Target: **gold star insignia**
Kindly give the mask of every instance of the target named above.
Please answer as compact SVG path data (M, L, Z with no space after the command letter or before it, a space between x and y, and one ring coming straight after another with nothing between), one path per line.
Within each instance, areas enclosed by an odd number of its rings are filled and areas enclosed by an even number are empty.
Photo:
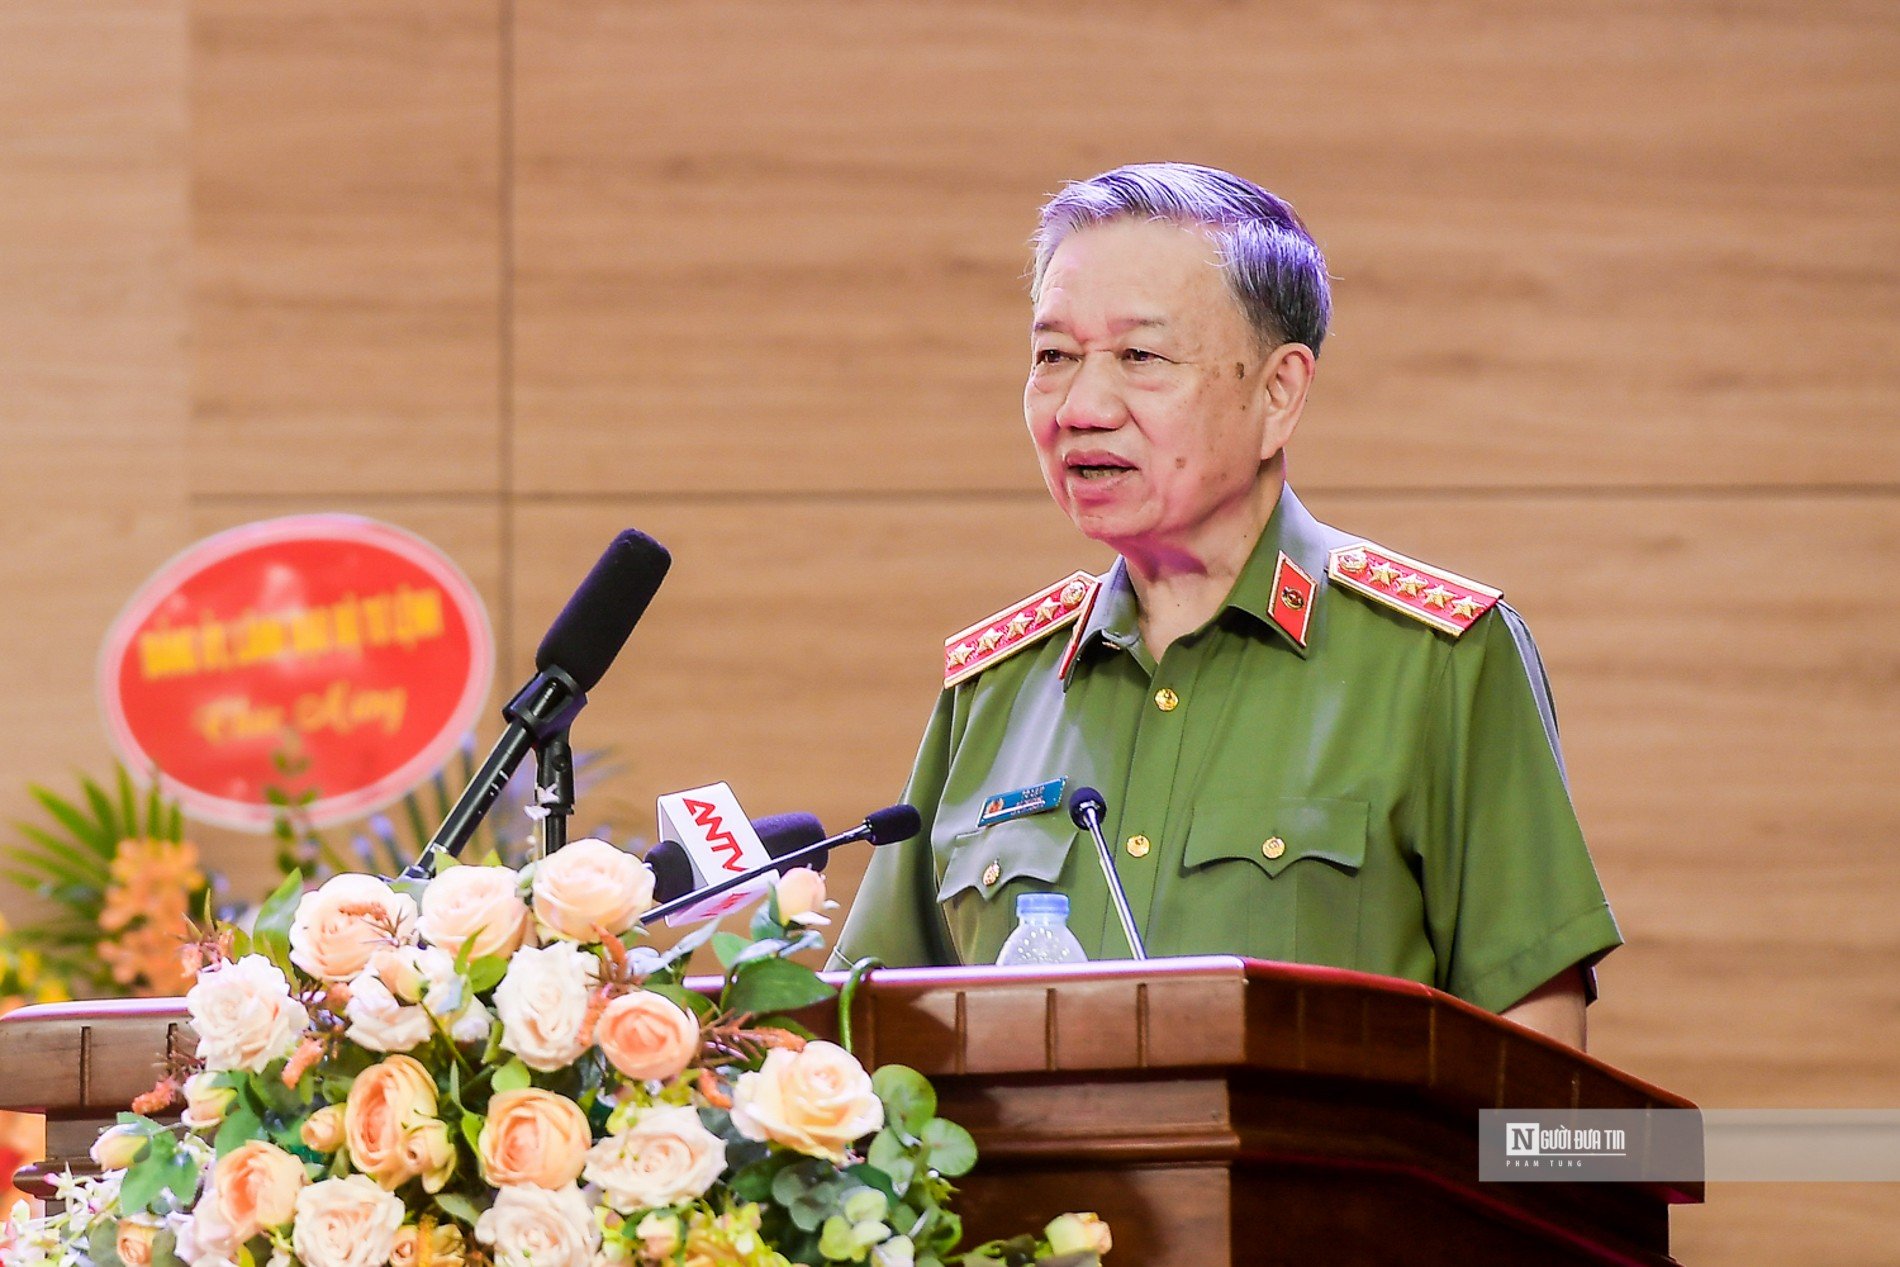
M1013 637L1019 637L1026 632L1034 619L1031 613L1026 610L1015 615L1008 623L1008 633Z
M977 640L978 650L987 652L994 649L1002 640L1002 633L994 627L985 631Z
M1395 587L1399 592L1409 596L1418 596L1426 583L1426 578L1412 573L1406 573L1395 582Z
M1354 551L1341 556L1339 563L1341 570L1355 575L1366 568L1366 557L1362 552Z
M975 650L968 642L957 646L949 653L949 660L952 665L960 667L966 664Z
M1371 566L1369 573L1370 578L1374 583L1382 585L1390 585L1398 575L1398 569L1385 560L1380 560Z
M1478 605L1469 597L1459 597L1451 605L1452 614L1461 618L1475 618L1479 613Z
M1455 596L1453 592L1441 585L1435 585L1421 596L1426 605L1442 608Z
M1060 605L1053 597L1041 603L1035 610L1036 618L1040 621L1046 621L1052 619L1060 609Z

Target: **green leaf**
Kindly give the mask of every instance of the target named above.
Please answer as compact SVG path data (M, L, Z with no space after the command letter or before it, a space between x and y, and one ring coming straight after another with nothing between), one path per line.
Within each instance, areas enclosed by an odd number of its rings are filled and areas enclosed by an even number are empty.
M730 967L740 954L753 944L751 940L734 933L721 931L712 936L711 943L715 956L722 967Z
M253 925L253 943L289 974L293 969L289 961L289 932L303 888L302 871L293 868L260 907Z
M263 1133L263 1121L241 1098L234 1102L217 1131L214 1140L214 1152L219 1158L252 1139L257 1138Z
M126 836L156 837L157 833L146 829L147 825L140 820L138 797L128 771L123 764L115 763L115 772L121 818Z
M526 1089L532 1084L532 1078L528 1068L518 1057L511 1060L494 1074L492 1085L493 1091L498 1094L506 1091Z
M465 1111L461 1119L461 1132L471 1151L479 1154L479 1137L485 1119L479 1114Z
M480 1218L482 1211L469 1197L459 1193L445 1191L436 1194L434 1199L437 1206L453 1218L472 1228Z
M34 887L41 883L60 882L102 893L111 878L107 864L86 853L76 851L68 844L56 848L48 846L39 847L15 846L8 850L8 856L37 873Z
M508 967L508 960L505 956L491 955L475 959L469 965L467 975L471 990L476 993L485 993L499 984L505 975Z
M117 1251L117 1220L101 1219L91 1224L86 1234L86 1253L91 1262L91 1267L126 1267Z
M30 784L29 791L48 813L72 834L72 839L85 845L103 857L111 856L118 841L89 819L77 808L46 788Z
M927 1123L922 1132L922 1141L928 1152L928 1165L942 1177L952 1178L968 1173L976 1164L977 1152L973 1139L965 1129L955 1123L943 1118L934 1118Z
M102 787L89 777L81 777L81 786L98 828L104 836L110 837L115 845L132 834L136 826L135 822L120 823L111 801Z
M916 1164L903 1141L894 1131L887 1127L874 1137L867 1154L868 1165L887 1176L893 1198L900 1196L909 1189L916 1176Z
M937 1107L936 1093L928 1080L911 1068L896 1063L879 1067L872 1076L873 1089L884 1104L888 1121L896 1125L902 1133L912 1138L920 1136L926 1124L934 1118Z
M695 1015L702 1018L712 1013L716 1007L714 1000L696 991L692 991L678 985L666 983L656 983L650 980L642 987L647 991L669 999Z
M750 1014L791 1011L827 1000L833 996L833 988L821 980L813 970L793 961L779 958L764 958L747 964L738 970L736 978L725 991L722 1001L726 1011Z

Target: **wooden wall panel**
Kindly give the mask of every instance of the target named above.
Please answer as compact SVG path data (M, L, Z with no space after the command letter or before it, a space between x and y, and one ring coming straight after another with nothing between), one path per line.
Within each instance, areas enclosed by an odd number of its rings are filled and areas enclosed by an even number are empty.
M186 318L185 14L183 4L125 0L76 6L60 0L37 0L0 9L0 541L0 595L0 822L37 814L25 791L28 780L65 784L74 765L96 770L107 754L93 693L93 666L100 638L137 581L185 541ZM0 885L0 911L16 915L28 905L24 895Z
M192 457L195 490L228 493L492 490L498 477L501 29L493 0L309 0L261 6L240 0L199 0L193 6L193 171L198 359Z
M1900 470L1900 431L1866 425L1900 396L1883 332L1896 307L1890 147L1900 29L1891 10L1865 4L1527 7L1487 2L1410 9L1370 0L1290 17L1267 5L905 6L742 2L674 8L582 0L523 0L518 11L518 472L524 489L1031 488L1013 439L1027 316L1018 281L1035 203L1062 180L1132 159L1172 156L1233 166L1294 198L1331 252L1340 315L1301 456L1313 484L1387 487L1889 483Z

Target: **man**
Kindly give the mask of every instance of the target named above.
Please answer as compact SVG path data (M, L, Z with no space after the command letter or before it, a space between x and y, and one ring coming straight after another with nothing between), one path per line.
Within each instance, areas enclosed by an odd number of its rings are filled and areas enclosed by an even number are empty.
M1314 521L1285 483L1286 449L1302 416L1331 309L1324 259L1290 206L1249 182L1215 169L1159 163L1123 168L1068 186L1043 209L1036 254L1026 420L1050 495L1080 530L1120 555L1104 578L1078 573L967 629L946 644L946 681L905 796L923 812L924 834L875 855L839 940L836 963L874 956L889 965L992 961L1013 926L1018 893L1056 888L1071 895L1071 926L1092 959L1129 954L1093 850L1062 809L1063 790L1090 784L1104 791L1117 871L1151 955L1223 953L1343 966L1427 982L1581 1048L1591 963L1621 942L1569 803L1541 663L1523 623L1492 589Z

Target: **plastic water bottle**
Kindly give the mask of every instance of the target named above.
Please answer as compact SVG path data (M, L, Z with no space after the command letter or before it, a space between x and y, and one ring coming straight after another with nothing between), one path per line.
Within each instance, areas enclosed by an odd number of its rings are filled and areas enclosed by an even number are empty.
M1082 946L1067 926L1069 900L1066 894L1035 892L1019 894L1016 900L1017 927L1004 944L997 960L998 965L1044 964L1084 962L1087 958Z

